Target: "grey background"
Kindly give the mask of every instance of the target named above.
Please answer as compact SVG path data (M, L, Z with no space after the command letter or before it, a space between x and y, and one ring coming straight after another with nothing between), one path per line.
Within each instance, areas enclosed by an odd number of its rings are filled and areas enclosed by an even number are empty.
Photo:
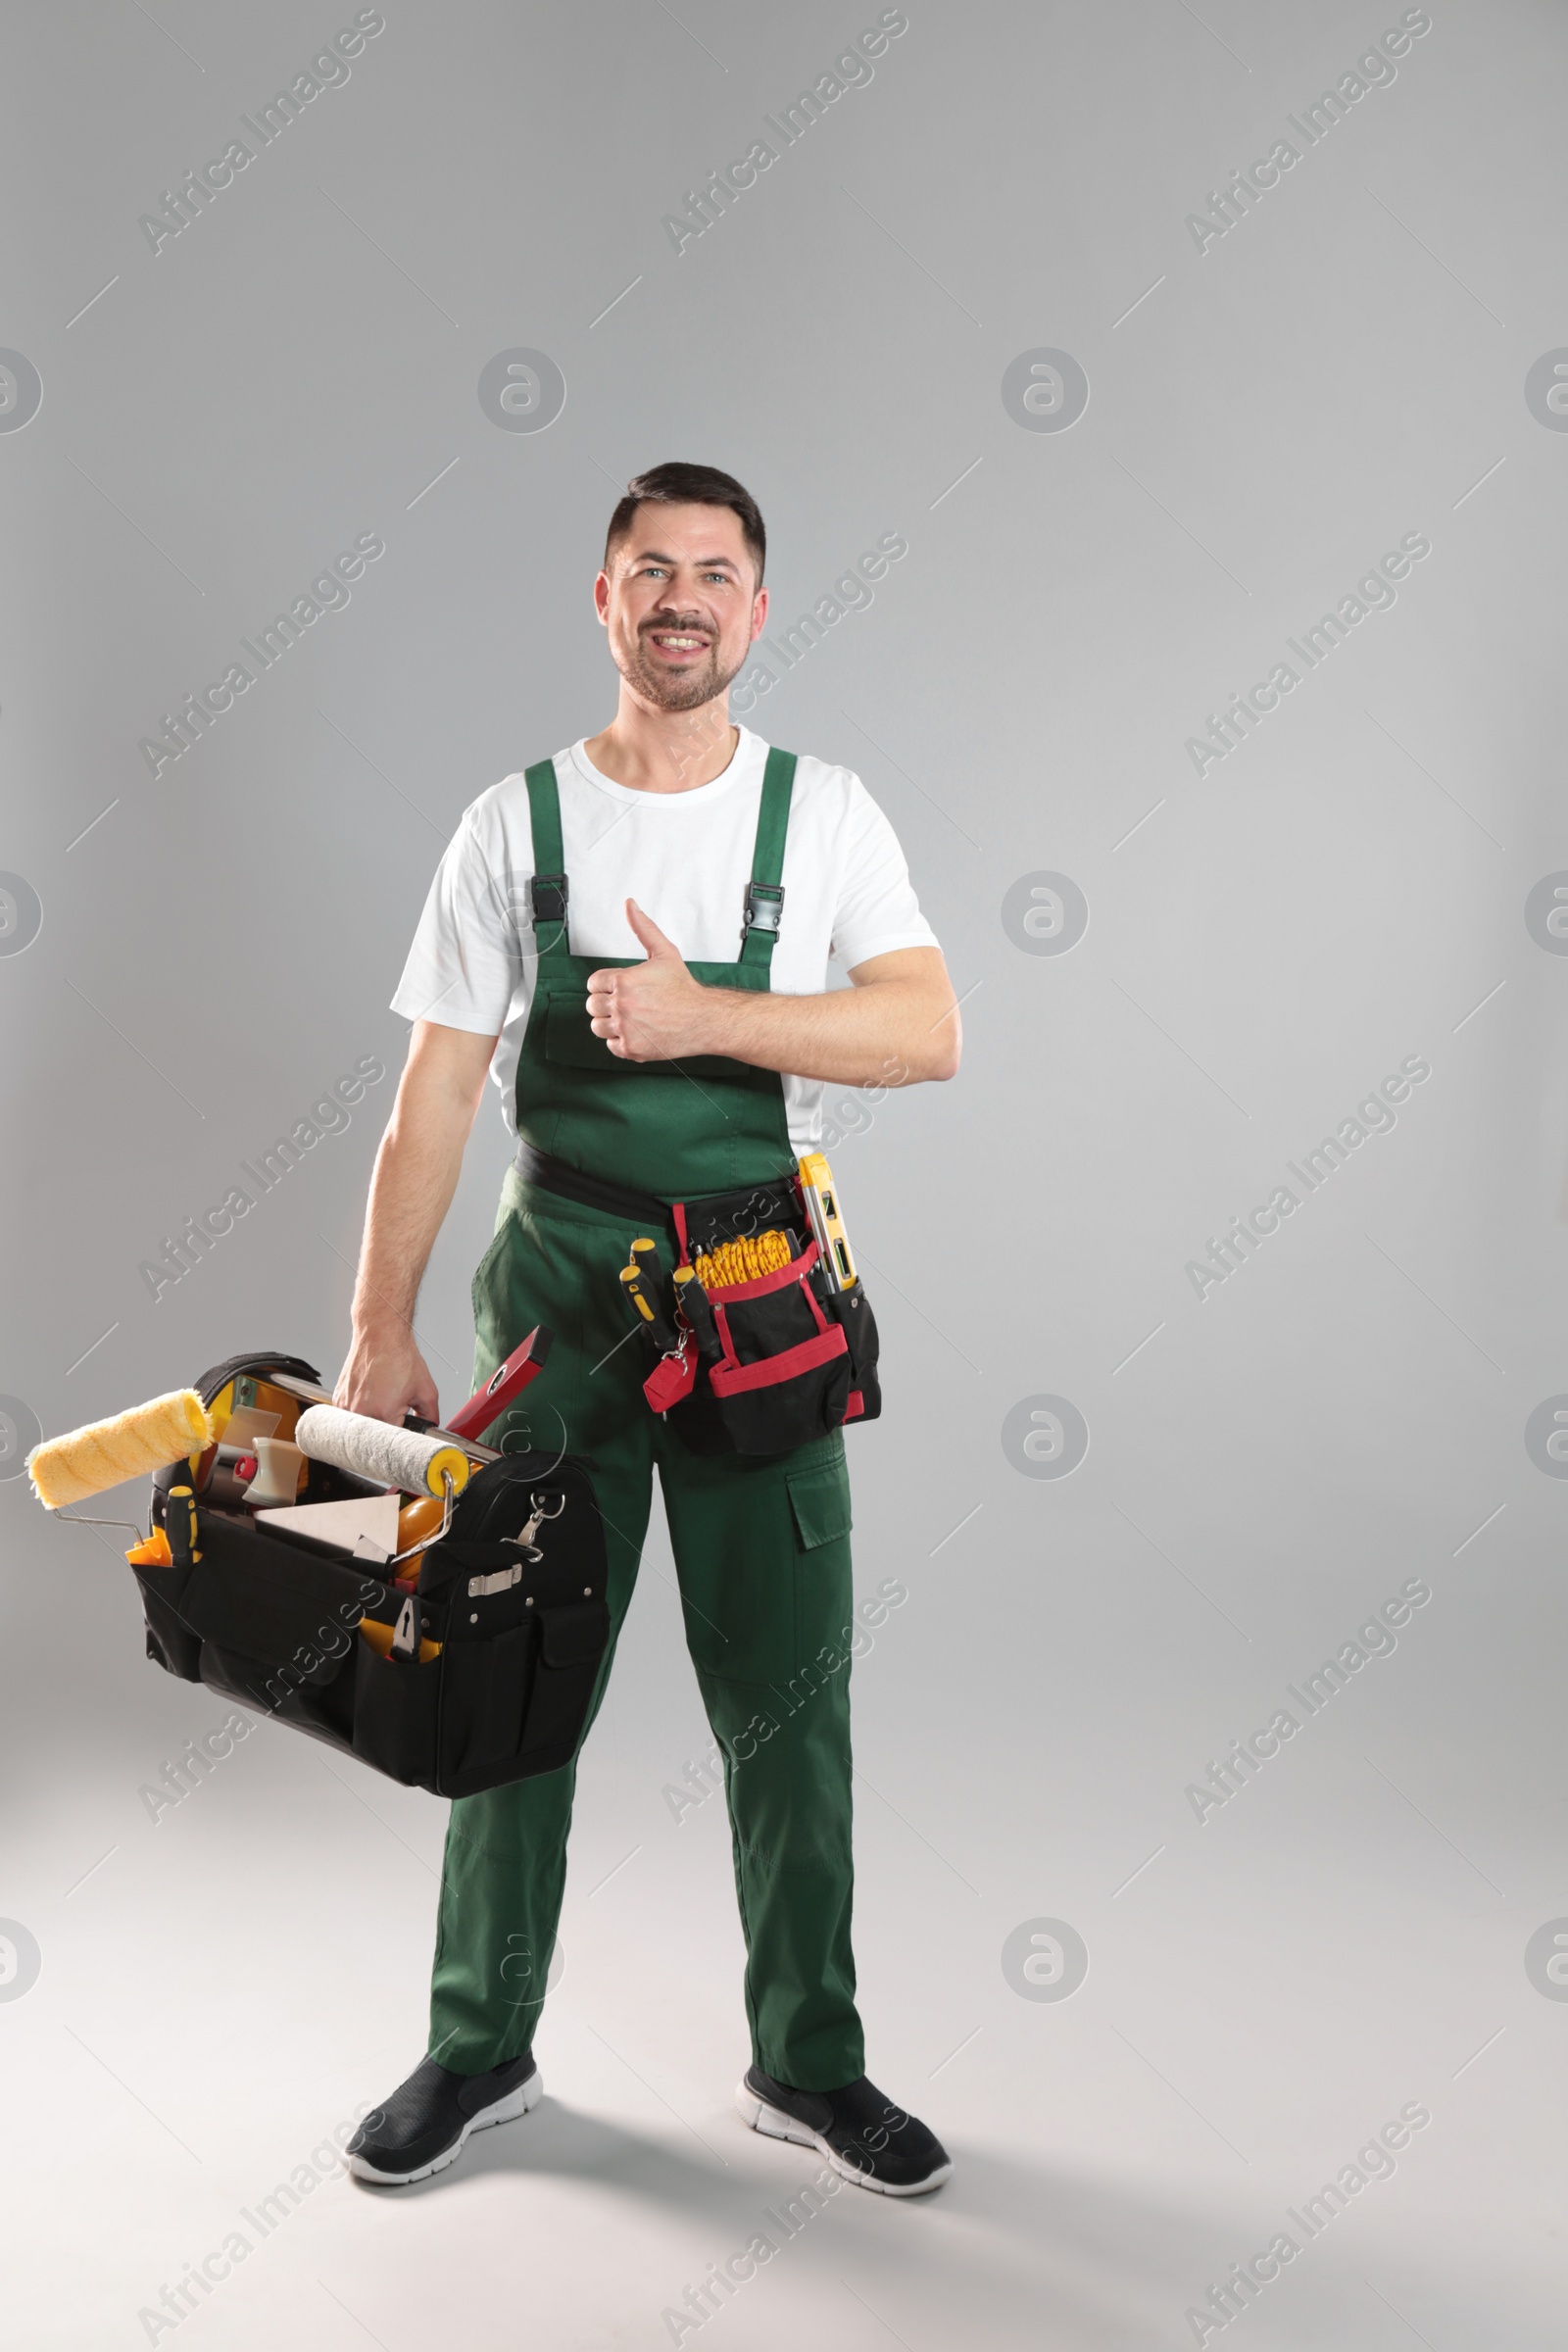
M1196 2340L1185 2313L1410 2100L1434 2120L1246 2315L1254 2346L1544 2345L1560 2335L1564 2011L1526 1976L1526 1944L1566 1910L1559 1723L1564 1490L1526 1454L1526 1417L1564 1391L1565 963L1526 930L1526 896L1568 862L1561 791L1564 441L1526 407L1526 371L1563 344L1563 19L1549 7L1438 0L1429 33L1235 229L1199 254L1184 220L1400 17L1396 7L923 5L858 87L678 257L660 222L824 70L875 9L407 6L272 147L155 258L136 223L354 13L94 1L16 24L0 166L13 223L0 338L39 371L42 407L0 444L0 864L38 894L42 929L0 966L6 1056L6 1305L0 1385L53 1434L170 1388L253 1343L340 1364L365 1194L405 1041L387 1004L441 844L478 791L609 716L613 682L588 598L607 512L628 472L672 455L732 467L763 505L781 625L890 530L910 552L748 718L766 736L854 765L894 819L964 1005L960 1079L843 1113L834 1161L884 1334L886 1417L852 1439L859 1587L908 1586L857 1675L859 1957L873 2077L937 2125L961 2169L929 2207L827 2212L708 2326L733 2343L1169 2345ZM137 1791L223 1708L148 1666L115 1531L49 1525L20 1477L3 1484L7 1842L0 1909L38 1940L38 1979L0 2017L27 2154L7 2195L35 2249L19 2342L148 2341L136 2312L418 2052L443 1808L267 1727L156 1827ZM713 1802L675 1822L663 1793L707 1744L658 1530L582 1786L541 2113L396 2209L328 2181L182 2326L208 2344L407 2345L511 2342L526 2310L562 2344L669 2342L661 2313L810 2171L740 2134L726 2101L745 2053L726 1832ZM363 531L387 552L197 746L153 780L136 744ZM1433 1074L1240 1274L1199 1300L1183 1268L1409 1054ZM1240 749L1198 778L1183 744L1410 531L1433 552ZM1412 1577L1432 1600L1244 1793L1200 1824L1184 1791ZM365 1054L388 1076L157 1304L137 1268ZM488 1239L507 1143L489 1102L426 1282L418 1330L448 1404L467 1392L467 1279ZM480 370L515 347L549 354L568 389L548 431L500 431L479 406ZM1001 398L1008 364L1039 347L1072 354L1092 390L1070 431L1021 430ZM1068 1478L1020 1477L1002 1446L1007 1414L1032 1397L1068 1398L1091 1442ZM1002 916L1016 882L1068 875L1091 912L1069 954L1022 953ZM1089 1973L1066 2001L1018 1997L1004 1949L1044 1921L1083 1937Z

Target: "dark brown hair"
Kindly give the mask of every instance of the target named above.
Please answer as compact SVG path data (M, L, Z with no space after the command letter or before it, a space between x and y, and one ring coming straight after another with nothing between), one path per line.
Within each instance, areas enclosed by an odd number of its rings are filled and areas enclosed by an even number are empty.
M730 509L739 518L746 547L756 562L758 587L761 584L765 561L766 539L762 517L755 500L739 481L722 471L707 466L669 461L632 478L612 514L607 534L605 564L607 569L613 550L631 529L636 510L641 504L698 504Z

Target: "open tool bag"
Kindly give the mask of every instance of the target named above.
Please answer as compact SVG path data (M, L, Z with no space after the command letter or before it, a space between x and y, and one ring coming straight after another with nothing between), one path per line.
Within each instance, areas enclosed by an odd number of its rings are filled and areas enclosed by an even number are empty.
M396 1781L456 1797L559 1768L573 1755L610 1633L604 1532L585 1465L529 1451L486 1459L434 1515L445 1521L416 1556L416 1585L399 1588L394 1560L375 1561L340 1544L261 1524L238 1496L225 1426L290 1437L305 1404L276 1375L318 1390L318 1374L300 1358L267 1352L230 1358L194 1384L218 1433L211 1447L160 1469L154 1479L152 1538L129 1552L146 1614L148 1655L163 1667L355 1755ZM381 1494L364 1478L313 1458L299 1472L298 1504L344 1502Z

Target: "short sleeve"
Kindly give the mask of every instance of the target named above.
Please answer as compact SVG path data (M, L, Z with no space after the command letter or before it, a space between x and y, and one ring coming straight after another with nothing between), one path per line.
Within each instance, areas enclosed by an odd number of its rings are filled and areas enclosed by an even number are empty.
M846 847L832 927L831 956L847 970L876 956L910 947L938 946L935 934L920 909L904 856L890 821L857 777L851 776Z
M526 927L525 887L529 874L515 872L505 851L500 828L487 824L484 797L466 810L436 870L390 1008L411 1021L425 1019L481 1035L499 1036L523 984L523 945L518 926ZM496 854L487 853L486 835L496 832Z

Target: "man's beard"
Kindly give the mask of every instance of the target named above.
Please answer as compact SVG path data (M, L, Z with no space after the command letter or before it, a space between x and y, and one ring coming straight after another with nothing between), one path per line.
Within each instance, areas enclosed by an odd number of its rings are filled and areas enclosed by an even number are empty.
M681 630L679 622L661 621L638 635L632 650L620 665L628 684L662 710L676 712L695 709L714 699L726 689L744 664L745 656L726 670L720 663L716 642L710 647L708 660L692 667L673 671L662 669L646 652L642 638L656 627L663 634L697 633Z

